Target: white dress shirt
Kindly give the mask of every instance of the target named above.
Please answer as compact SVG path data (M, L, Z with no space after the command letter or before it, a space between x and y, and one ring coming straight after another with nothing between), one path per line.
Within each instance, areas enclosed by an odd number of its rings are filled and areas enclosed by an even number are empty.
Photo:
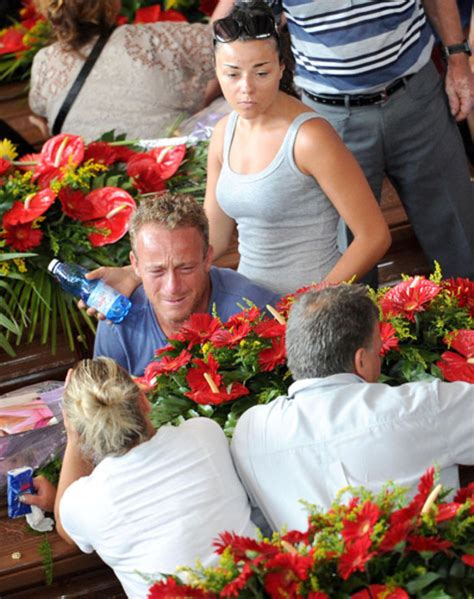
M231 450L238 472L253 502L260 507L271 526L277 529L286 526L290 529L306 530L308 513L299 500L303 499L327 510L339 489L348 485L362 486L377 492L387 480L391 480L414 491L420 476L433 464L441 468L441 481L449 488L459 488L457 464L474 465L474 386L466 383L446 383L438 380L405 384L397 387L376 383L368 383L354 374L338 374L326 378L300 380L290 386L288 397L281 397L266 405L255 406L242 415L235 430Z

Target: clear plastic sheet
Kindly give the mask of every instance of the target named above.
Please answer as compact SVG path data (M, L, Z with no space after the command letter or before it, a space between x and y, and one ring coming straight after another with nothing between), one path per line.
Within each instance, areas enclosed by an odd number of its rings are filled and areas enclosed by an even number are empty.
M4 493L6 489L7 474L8 470L27 466L37 469L62 454L66 443L66 435L62 420L62 416L60 404L64 385L64 381L48 381L34 385L28 386L7 394L0 396L0 402L5 398L29 392L37 393L49 407L59 422L42 428L0 437L0 493Z

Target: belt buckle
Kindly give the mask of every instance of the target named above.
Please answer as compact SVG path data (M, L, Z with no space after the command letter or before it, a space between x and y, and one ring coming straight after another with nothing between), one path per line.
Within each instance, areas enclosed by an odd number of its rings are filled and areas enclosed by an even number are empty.
M389 95L387 89L388 88L386 88L379 92L380 98L375 101L374 104L381 104L387 101L389 97Z

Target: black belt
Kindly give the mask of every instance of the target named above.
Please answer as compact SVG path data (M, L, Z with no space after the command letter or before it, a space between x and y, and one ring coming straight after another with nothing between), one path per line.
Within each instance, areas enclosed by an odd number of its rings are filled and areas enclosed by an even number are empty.
M304 93L312 100L318 103L336 106L356 106L360 107L383 103L394 93L406 85L406 83L413 75L409 75L396 80L385 89L372 94L351 95L349 94L345 95L321 94L315 95L305 90Z

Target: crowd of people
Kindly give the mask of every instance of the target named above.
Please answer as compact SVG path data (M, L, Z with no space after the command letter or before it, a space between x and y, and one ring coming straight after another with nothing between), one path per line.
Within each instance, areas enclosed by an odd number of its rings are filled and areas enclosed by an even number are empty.
M95 550L115 571L129 597L146 597L147 580L198 560L208 565L216 560L211 541L224 529L252 537L257 527L305 529L303 499L327 509L339 489L352 484L378 491L388 478L413 489L418 478L433 463L439 464L442 482L453 489L459 486L457 464L474 465L474 387L467 383L420 382L394 387L379 383L381 346L377 310L364 285L338 285L352 279L377 283L374 269L390 244L390 234L378 204L384 174L393 181L428 259L439 261L446 276L474 276L474 204L470 176L456 122L470 113L474 86L455 0L402 0L396 3L331 0L274 3L271 9L261 1L218 4L212 27L174 23L113 28L120 7L117 1L44 0L43 10L54 26L58 41L35 57L30 102L52 132L70 89L99 39L104 43L88 77L63 120L63 129L93 139L103 126L147 138L158 136L179 111L193 112L204 105L214 66L219 85L231 111L214 129L209 150L207 190L204 208L188 195L156 194L142 199L130 222L130 267L96 270L87 276L101 277L132 297L132 311L120 325L100 321L92 360L84 360L68 375L63 400L67 443L58 489L42 478L34 480L38 495L24 495L24 501L54 511L59 534L88 553ZM223 320L240 311L244 297L262 308L276 303L281 295L321 280L332 286L303 294L291 309L286 336L287 361L294 380L286 396L248 410L238 422L230 449L217 424L203 417L153 430L148 400L130 375L139 376L156 353L193 313L214 312ZM240 258L238 272L211 265L226 249L237 226ZM277 25L281 9L286 19L295 61L295 82L302 101L288 82L284 34ZM444 87L430 60L434 37L429 21L437 30L446 53L447 71Z

